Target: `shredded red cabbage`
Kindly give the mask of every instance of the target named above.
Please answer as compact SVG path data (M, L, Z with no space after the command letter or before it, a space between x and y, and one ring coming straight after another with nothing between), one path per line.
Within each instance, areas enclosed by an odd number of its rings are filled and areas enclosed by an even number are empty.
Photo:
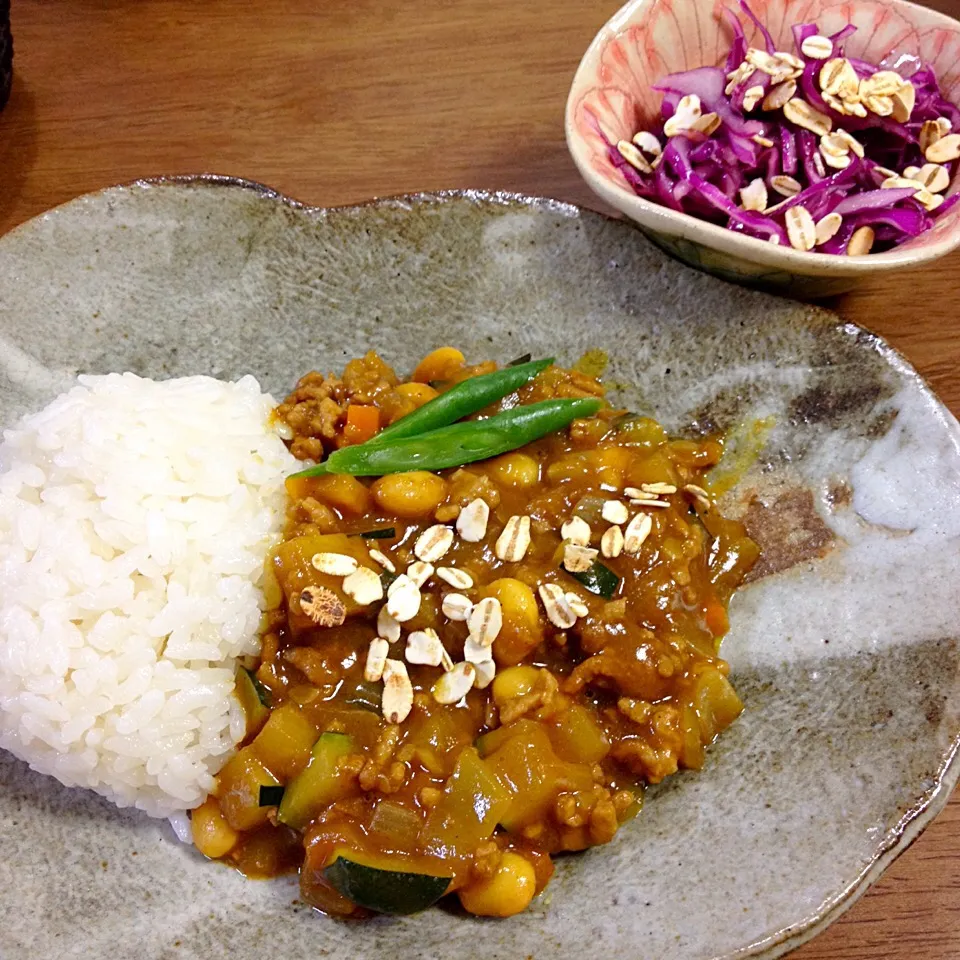
M748 47L743 29L735 13L728 8L724 8L722 12L734 35L733 41L726 61L725 72L728 73L736 69L745 58Z
M830 36L830 39L833 41L835 48L839 48L841 52L844 40L855 33L857 28L853 24L848 24L840 30ZM816 26L814 23L812 26Z
M911 188L905 189L893 189L866 191L862 193L848 196L843 199L832 208L832 212L844 215L860 214L864 212L884 210L912 197L914 192Z
M779 54L768 31L744 1L738 5L763 38L764 50L749 48L743 26L733 10L722 11L733 38L723 68L707 66L667 76L654 87L663 94L660 123L651 131L661 148L651 151L649 138L638 135L632 144L609 144L609 157L638 195L747 235L772 242L828 253L844 254L855 231L868 225L874 232L873 253L890 249L930 228L936 219L955 207L960 191L946 198L940 180L933 181L930 164L943 165L952 181L958 164L953 133L960 133L960 108L944 99L932 69L913 56L892 52L877 65L844 54L844 44L857 29L852 23L824 39L813 22L792 27L795 53ZM789 210L802 206L817 223L831 213L843 219L832 237L826 229L815 239L796 232L796 222L805 219ZM789 92L782 84L796 84L794 96L817 112L812 118L795 110L762 101ZM849 81L844 89L821 86L821 74L826 64L843 65ZM884 80L873 77L882 70L899 75L898 103L893 110L893 93L870 87ZM924 153L943 137L953 137L928 157ZM803 44L816 37L809 49L817 57L803 53ZM819 49L829 41L833 50L826 58ZM907 185L889 179L893 176L911 181Z
M745 0L739 0L739 5L744 14L751 20L763 37L766 45L767 53L774 54L776 47L770 34L762 22L756 16Z

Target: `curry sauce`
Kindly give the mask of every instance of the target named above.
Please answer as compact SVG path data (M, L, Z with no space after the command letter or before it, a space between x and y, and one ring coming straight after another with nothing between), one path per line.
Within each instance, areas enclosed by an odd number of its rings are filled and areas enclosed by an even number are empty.
M604 406L594 416L499 457L442 471L390 474L374 479L339 474L290 478L287 534L269 559L261 656L237 682L247 719L247 740L219 774L217 791L193 816L195 841L203 853L226 859L251 876L269 876L299 866L303 899L332 915L415 912L451 892L472 913L505 917L523 910L551 879L553 855L606 843L641 808L644 785L704 764L704 749L742 710L717 649L727 626L726 604L759 554L739 523L721 517L703 478L722 456L723 438L671 439L656 422ZM460 352L447 347L428 356L405 383L375 353L349 363L341 378L307 374L276 415L296 456L316 462L341 447L364 442L454 384L497 369L492 363L469 367ZM604 387L593 377L551 366L481 416L548 398L603 397Z

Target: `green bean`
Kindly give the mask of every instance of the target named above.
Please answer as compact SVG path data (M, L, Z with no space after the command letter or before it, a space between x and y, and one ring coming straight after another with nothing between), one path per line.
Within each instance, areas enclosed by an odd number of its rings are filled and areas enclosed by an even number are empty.
M322 463L299 472L294 476L312 476L333 473L343 473L358 476L376 476L417 470L434 471L487 459L525 445L550 433L566 428L574 419L592 416L601 408L603 402L596 398L548 400L507 410L487 419L457 423L413 437L407 437L383 443L370 443L342 448L334 452Z
M417 435L449 425L488 406L521 387L554 362L554 357L509 367L464 380L378 433L369 443L378 443Z

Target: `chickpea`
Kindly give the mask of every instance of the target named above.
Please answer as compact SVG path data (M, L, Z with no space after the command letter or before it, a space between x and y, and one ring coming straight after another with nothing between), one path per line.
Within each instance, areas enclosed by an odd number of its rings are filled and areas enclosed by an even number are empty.
M677 484L679 477L673 463L663 450L658 449L651 454L634 461L625 475L625 483L638 486L642 483L665 482Z
M670 447L673 458L678 463L702 469L715 464L721 459L723 449L720 444L712 440L706 440L701 442L693 441L678 440L670 443Z
M530 861L516 852L508 850L504 852L497 870L491 878L468 885L459 891L459 897L464 908L473 915L500 917L508 917L520 913L528 907L536 891L536 877L534 868Z
M618 488L622 486L624 477L633 460L633 455L630 450L620 447L603 447L588 454L592 469L598 481Z
M216 797L209 795L202 805L193 811L191 817L192 834L194 843L202 854L213 859L221 858L230 852L239 840L239 834L227 822L222 813Z
M491 473L495 481L503 486L512 488L525 489L538 483L540 470L538 461L528 455L520 453L510 453L497 458L491 461L490 466Z
M656 447L667 442L668 435L661 425L651 418L635 416L622 423L618 430L619 437L635 447L640 446L650 448Z
M413 400L408 396L401 394L396 388L379 399L379 405L382 424L388 426L413 412L417 407Z
M545 472L547 481L554 485L577 479L586 480L592 480L594 473L594 467L587 453L581 452L576 452L559 457L547 465Z
M531 587L519 579L511 578L501 578L490 583L481 591L484 597L494 597L500 601L502 611L503 625L493 645L494 658L500 666L509 666L518 663L542 642L543 634L540 612L536 597Z
M445 498L448 484L441 478L424 470L386 475L380 478L372 485L371 490L375 502L388 513L405 518L415 518L430 515Z
M519 666L512 666L497 674L494 679L492 689L494 700L499 707L509 701L527 694L532 690L539 677L540 672L538 668L532 666L523 665Z
M462 352L452 347L442 347L433 351L422 359L416 368L411 379L423 383L447 380L464 368L465 364L465 358Z
M399 384L396 388L396 393L412 402L415 410L425 404L439 395L437 391L425 383L411 382Z

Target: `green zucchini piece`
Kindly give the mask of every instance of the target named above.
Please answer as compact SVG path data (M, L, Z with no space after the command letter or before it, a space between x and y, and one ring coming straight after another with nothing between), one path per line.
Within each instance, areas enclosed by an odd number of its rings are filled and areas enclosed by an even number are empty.
M278 809L277 816L278 821L301 831L329 804L345 796L350 790L350 782L338 772L338 761L352 751L353 743L348 735L337 733L324 733L318 739L311 751L311 757L306 767L288 783Z
M396 531L394 527L375 529L355 534L365 539L386 539L394 537L396 535Z
M397 579L399 575L388 570L385 569L381 571L380 576L382 587L385 593L393 582Z
M281 802L284 792L284 786L269 786L261 785L259 792L259 807L272 806L276 806Z
M620 582L620 578L610 569L598 561L595 561L587 571L573 573L564 569L564 571L581 583L590 592L607 599L611 599Z
M359 680L352 689L348 687L342 688L339 693L342 698L342 702L346 705L373 712L379 715L381 713L382 683L375 683Z
M341 855L323 871L324 879L338 892L359 906L380 913L394 915L406 915L416 913L429 907L444 895L450 884L450 878L417 873L403 870L386 869L362 865Z
M263 727L269 717L271 704L270 691L246 668L240 667L237 671L235 679L235 694L244 711L246 719L246 732L248 736L255 734Z
M268 708L272 708L273 704L271 693L267 687L262 684L252 672L244 668L244 672L249 677L259 701L262 705Z

